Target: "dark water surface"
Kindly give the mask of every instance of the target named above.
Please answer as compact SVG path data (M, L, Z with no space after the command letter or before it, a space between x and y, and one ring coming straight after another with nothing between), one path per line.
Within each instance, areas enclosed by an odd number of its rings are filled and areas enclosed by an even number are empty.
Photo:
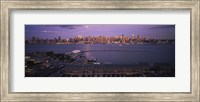
M96 61L103 63L122 64L127 64L146 63L152 64L157 63L164 63L175 64L175 45L173 44L162 44L158 45L148 44L142 44L126 45L110 44L93 44L95 45L89 44L73 44L67 45L63 44L55 45L57 44L51 45L42 45L39 44L35 45L25 45L25 53L37 51L41 52L54 51L54 53L66 53L70 52L74 50L78 50L85 51L84 53L87 58L96 59L98 60Z

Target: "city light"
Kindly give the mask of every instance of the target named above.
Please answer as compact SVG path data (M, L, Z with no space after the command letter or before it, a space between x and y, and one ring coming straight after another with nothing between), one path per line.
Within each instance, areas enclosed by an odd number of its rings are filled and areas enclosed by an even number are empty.
M26 25L25 28L25 77L175 77L175 25L145 25L123 24L88 24L84 25Z

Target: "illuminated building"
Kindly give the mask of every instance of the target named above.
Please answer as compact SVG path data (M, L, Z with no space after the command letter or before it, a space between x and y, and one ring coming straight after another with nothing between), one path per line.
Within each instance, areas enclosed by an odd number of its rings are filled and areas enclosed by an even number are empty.
M132 34L132 40L134 40L134 34Z

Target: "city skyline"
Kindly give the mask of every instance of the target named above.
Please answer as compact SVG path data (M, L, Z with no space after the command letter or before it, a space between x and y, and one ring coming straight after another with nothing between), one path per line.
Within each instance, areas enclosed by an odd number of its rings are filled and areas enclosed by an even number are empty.
M36 37L44 39L51 39L56 38L59 36L62 38L73 38L79 35L82 35L83 37L92 36L96 37L99 36L104 36L108 37L115 36L120 36L122 35L130 37L131 37L133 33L135 36L139 35L143 38L158 39L175 39L175 25L143 25L125 24L87 24L83 25L25 25L25 36L26 40L29 39L33 38L31 37Z
M151 39L144 37L145 38L140 37L140 35L135 36L133 33L131 37L123 36L125 35L117 36L110 36L112 37L100 36L95 37L93 36L89 36L85 37L81 35L78 35L73 38L68 38L64 39L59 36L57 38L51 39L43 39L35 37L30 38L32 39L25 40L25 43L28 44L145 44L149 43L154 44L169 43L174 44L175 42L175 40L173 39Z

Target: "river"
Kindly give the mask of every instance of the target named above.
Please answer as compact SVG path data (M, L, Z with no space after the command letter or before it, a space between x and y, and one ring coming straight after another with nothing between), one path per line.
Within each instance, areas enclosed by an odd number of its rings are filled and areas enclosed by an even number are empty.
M87 58L96 59L98 60L96 61L103 63L122 64L127 64L146 63L151 64L160 63L164 63L175 64L175 45L173 44L162 44L158 45L150 44L137 44L131 45L133 44L128 45L124 44L125 45L111 44L72 44L68 45L64 44L54 44L52 45L48 44L44 45L46 44L28 45L29 44L25 45L25 52L27 53L37 51L42 52L53 51L56 53L66 53L70 52L74 50L78 50L85 51L84 53Z

